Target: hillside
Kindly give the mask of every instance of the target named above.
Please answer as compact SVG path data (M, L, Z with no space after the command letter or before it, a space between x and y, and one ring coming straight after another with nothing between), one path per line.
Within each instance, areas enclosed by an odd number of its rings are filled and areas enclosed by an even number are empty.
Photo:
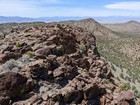
M26 105L30 104L41 105L63 105L70 104L93 105L135 105L134 100L135 97L133 92L129 90L127 85L122 84L115 80L111 71L111 67L109 65L105 60L101 59L96 46L95 40L95 36L81 28L62 25L50 25L46 24L41 26L32 26L27 28L21 29L17 29L11 30L10 35L6 35L3 39L0 40L0 79L0 105Z
M97 39L97 43L98 49L102 56L106 59L112 63L113 68L115 68L114 71L116 75L115 75L118 80L122 81L129 84L131 89L133 89L139 98L140 98L140 68L140 62L139 64L140 56L140 30L140 23L135 21L130 21L126 23L116 24L107 24L103 25L105 26L116 32L119 38L114 40L108 40L101 38Z
M104 24L104 26L114 31L127 34L140 35L140 23L136 21L128 21L130 22L116 24Z
M107 28L105 28L105 25L103 26L94 20L92 19L83 19L85 20L77 21L72 21L60 22L62 23L74 26L78 26L82 27L95 35L97 40L97 44L98 50L103 58L110 62L110 64L112 67L114 71L113 72L115 75L116 79L122 83L126 84L128 85L130 89L134 90L138 98L140 99L140 69L139 71L140 65L139 61L140 57L140 52L139 54L140 48L140 40L139 32L140 28L139 27L139 23L134 21L131 21L123 24L123 23L122 22L121 27L118 28L120 29L115 28L119 25L114 24L112 27L112 24L108 24L111 26Z
M77 21L71 21L57 22L60 24L67 24L74 27L82 27L83 29L88 31L92 33L96 36L99 37L97 36L101 37L108 38L108 39L117 38L116 33L107 28L103 26L99 23L93 19L91 18L87 18L89 19L85 19Z

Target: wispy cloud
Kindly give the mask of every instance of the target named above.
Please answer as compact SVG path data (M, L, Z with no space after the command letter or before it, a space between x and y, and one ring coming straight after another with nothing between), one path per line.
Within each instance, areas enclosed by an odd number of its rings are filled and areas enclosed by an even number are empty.
M129 10L140 10L140 2L117 2L115 3L106 5L105 7L111 9L116 9Z

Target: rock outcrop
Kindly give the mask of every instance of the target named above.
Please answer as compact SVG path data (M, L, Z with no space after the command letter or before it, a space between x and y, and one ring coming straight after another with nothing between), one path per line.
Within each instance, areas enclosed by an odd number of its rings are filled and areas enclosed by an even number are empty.
M95 39L94 35L84 31L82 28L74 28L69 26L59 25L47 25L43 27L34 27L18 31L17 34L2 40L2 45L0 49L1 52L0 57L0 105L6 105L10 104L15 105L70 105L74 104L87 105L133 105L134 93L130 91L121 91L118 85L114 82L113 78L113 74L111 73L111 69L107 62L101 59L96 47Z

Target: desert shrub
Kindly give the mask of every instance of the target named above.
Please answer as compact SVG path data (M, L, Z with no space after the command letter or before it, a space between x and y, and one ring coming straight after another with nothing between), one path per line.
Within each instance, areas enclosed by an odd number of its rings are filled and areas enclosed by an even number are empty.
M107 79L104 79L103 82L103 84L109 84L111 82Z
M86 51L86 45L82 44L79 44L78 47L79 48L81 53L87 52Z
M32 57L35 56L35 52L29 51L27 52L28 56Z
M120 87L122 90L126 90L130 89L130 83L122 83L121 85L120 83Z
M16 42L15 46L17 47L21 47L21 44L18 42Z

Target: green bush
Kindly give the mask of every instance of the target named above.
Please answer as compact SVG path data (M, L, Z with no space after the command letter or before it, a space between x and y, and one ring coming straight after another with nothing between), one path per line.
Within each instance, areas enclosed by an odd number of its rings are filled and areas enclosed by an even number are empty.
M18 42L16 42L15 46L17 47L21 47L21 44Z
M130 83L122 83L121 85L120 83L120 87L122 90L126 90L130 89Z
M35 56L35 52L29 51L27 52L28 56L32 57Z
M82 44L78 45L79 48L81 53L87 52L86 51L86 45Z

